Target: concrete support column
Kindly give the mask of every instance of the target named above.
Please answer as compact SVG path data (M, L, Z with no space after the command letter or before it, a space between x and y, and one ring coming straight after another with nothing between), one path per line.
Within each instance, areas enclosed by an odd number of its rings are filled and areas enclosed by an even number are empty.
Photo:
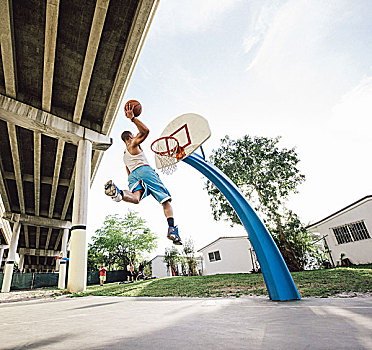
M66 271L66 265L67 261L62 259L57 259L57 264L59 261L59 273L58 288L61 289L65 289ZM61 248L62 258L67 258L67 245L68 239L69 229L64 229L62 239Z
M20 254L20 257L19 264L18 268L21 273L23 272L24 264L24 254Z
M75 181L74 195L72 219L70 255L69 260L69 269L68 284L67 288L69 292L80 292L86 290L87 268L87 239L86 235L87 213L88 196L90 179L91 166L92 146L91 142L87 140L80 140L78 144Z
M2 288L1 292L6 293L10 291L11 282L12 280L13 270L16 254L21 226L21 224L17 221L14 223L12 236L9 249L9 252L5 268L4 276L3 281Z
M1 268L3 259L3 255L6 248L7 249L10 247L7 245L0 245L0 271L1 273Z
M0 247L0 273L1 271L2 267L2 263L3 259L2 261L3 257L4 249L3 247Z
M61 259L56 259L56 263L55 272L59 272L60 270L60 263ZM60 257L62 257L62 254L60 254Z

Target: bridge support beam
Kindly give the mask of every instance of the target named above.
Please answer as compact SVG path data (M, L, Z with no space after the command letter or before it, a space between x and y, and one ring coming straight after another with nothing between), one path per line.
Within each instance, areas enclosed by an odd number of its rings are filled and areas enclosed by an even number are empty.
M23 254L19 254L19 255L20 260L19 258L18 270L22 273L23 273L24 267L24 261L25 255Z
M66 265L67 261L62 259L57 259L57 264L59 261L59 271L58 288L61 289L65 289L66 271ZM61 247L62 258L67 258L67 246L69 230L65 229L63 232Z
M3 258L4 250L9 248L9 246L7 245L0 245L0 271L1 273L1 269Z
M2 288L1 292L6 293L10 291L11 284L13 273L14 264L15 260L19 237L20 233L21 225L18 220L14 223L12 236L9 249L9 252L5 268L4 276L3 281Z
M87 240L86 233L87 215L88 197L90 178L92 150L92 143L87 140L80 140L78 146L76 168L72 222L71 233L71 242L69 264L69 271L68 284L67 288L69 292L80 292L86 290L87 276Z

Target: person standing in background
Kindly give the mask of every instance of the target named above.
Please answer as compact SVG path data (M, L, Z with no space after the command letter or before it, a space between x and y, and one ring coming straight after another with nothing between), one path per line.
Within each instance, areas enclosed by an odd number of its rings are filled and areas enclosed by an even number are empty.
M100 268L100 286L104 286L103 285L106 280L106 274L107 270L106 269L103 265L103 263Z
M127 270L128 274L127 280L130 282L133 282L134 280L134 265L133 263L129 263L127 266Z

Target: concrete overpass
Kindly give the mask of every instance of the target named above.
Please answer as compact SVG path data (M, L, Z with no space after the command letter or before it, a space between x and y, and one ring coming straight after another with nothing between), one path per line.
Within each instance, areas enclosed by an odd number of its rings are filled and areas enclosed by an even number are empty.
M86 254L86 223L88 186L93 180L103 154L112 142L109 136L120 103L127 86L157 6L159 0L27 0L0 0L0 192L5 212L3 216L12 226L11 238L3 229L0 234L0 246L8 247L3 255L6 259L3 291L11 278L16 252L20 253L20 269L25 272L56 270L55 255L61 252L65 257L67 242L71 237L70 273L72 268L77 274L69 288L78 290L85 287L78 283L83 277Z

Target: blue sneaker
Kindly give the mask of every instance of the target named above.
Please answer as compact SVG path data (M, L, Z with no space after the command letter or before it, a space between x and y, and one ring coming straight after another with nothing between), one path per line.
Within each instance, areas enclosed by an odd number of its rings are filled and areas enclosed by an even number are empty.
M182 245L182 242L178 232L178 227L176 226L174 227L169 227L168 229L167 238L171 240L172 240L174 245Z
M105 194L111 197L114 201L119 202L123 199L121 193L121 192L118 187L114 184L112 180L110 180L105 184L104 189L105 187Z

